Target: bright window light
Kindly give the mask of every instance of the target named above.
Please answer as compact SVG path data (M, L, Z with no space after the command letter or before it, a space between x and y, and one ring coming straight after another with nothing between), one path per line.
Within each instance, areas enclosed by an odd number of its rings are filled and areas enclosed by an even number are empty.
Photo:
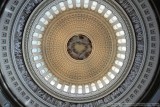
M87 93L91 92L89 90L89 86L87 85L85 85L85 92Z
M82 2L80 0L76 0L76 7L80 7L82 5L80 3Z
M64 2L60 2L62 3L59 3L61 10L64 11L66 10L66 8L64 4Z
M45 75L45 80L47 80L47 81L51 78L52 74L50 72L46 77Z
M37 63L36 66L38 68L42 66L42 64L41 63Z
M32 41L32 45L41 45L41 41Z
M69 9L70 8L73 8L72 0L67 0L68 4Z
M109 9L104 15L105 18L108 18L112 13L111 9L110 11Z
M34 33L33 35L34 37L38 37L39 34L38 33Z
M113 16L109 21L111 23L115 23L113 22L117 21L117 17L115 16Z
M50 83L52 85L56 84L54 83L56 82L52 80Z
M120 43L126 43L126 39L120 39L119 38L118 43L122 44Z
M101 81L99 80L98 79L97 83L99 87L99 88L103 88L103 85Z
M112 27L116 30L122 27L121 23L119 23L115 25Z
M55 14L59 14L59 12L56 6L53 6L52 9L53 10Z
M115 75L110 72L108 72L108 76L112 79L116 78L115 77Z
M47 68L43 68L45 69L40 70L40 74L43 76L46 72L47 74L48 69Z
M48 25L48 21L43 18L40 19L40 20L43 24Z
M78 86L78 94L82 94L82 86Z
M89 2L89 0L84 0L84 8L88 8Z
M115 63L116 64L120 66L124 65L123 64L123 62L116 60Z
M109 84L109 79L108 81L107 77L103 77L104 82L107 84Z
M75 93L75 85L72 85L71 89L71 93Z
M59 89L61 89L62 85L60 84L58 84L57 87Z
M105 7L104 5L101 5L99 9L98 8L98 13L102 13L104 11Z
M42 27L40 25L36 25L36 29L39 29L39 31Z
M119 69L114 66L113 65L112 69L114 72L119 73Z
M64 91L67 92L68 92L69 86L67 85L64 86Z
M118 50L121 51L126 51L126 47L120 47L122 46L118 47Z
M95 84L93 83L91 84L92 90L92 91L96 91L97 89Z
M96 9L97 3L98 2L93 1L92 4L91 9L94 10Z
M125 55L123 54L117 54L117 57L123 59L125 59Z
M53 15L48 11L45 13L46 15L49 19L53 19Z
M39 57L38 56L34 56L34 59L35 61L39 59Z
M41 49L39 48L34 48L33 50L32 48L32 53L34 53L41 52Z

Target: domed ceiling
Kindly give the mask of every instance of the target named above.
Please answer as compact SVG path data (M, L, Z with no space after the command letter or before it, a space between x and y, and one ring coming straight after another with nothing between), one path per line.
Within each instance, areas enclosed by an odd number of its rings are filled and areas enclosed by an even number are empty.
M148 0L136 0L132 1L128 0L42 0L12 0L7 3L1 18L0 31L1 38L0 51L1 73L6 85L10 91L24 106L35 107L43 107L47 106L54 107L80 107L123 106L121 105L131 106L135 103L142 97L146 90L150 85L155 75L159 57L159 31L155 15Z

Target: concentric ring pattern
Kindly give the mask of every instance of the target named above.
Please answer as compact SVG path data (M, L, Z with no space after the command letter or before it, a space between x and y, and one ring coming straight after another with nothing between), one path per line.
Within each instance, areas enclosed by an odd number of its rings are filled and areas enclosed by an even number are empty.
M130 46L134 45L132 40L130 40L130 36L134 41L134 35L129 33L125 24L122 25L123 21L120 17L120 15L112 10L111 11L112 7L107 7L109 4L105 6L99 4L95 1L85 1L83 5L77 1L74 7L69 6L74 5L73 1L68 1L64 2L60 2L56 7L53 1L53 5L50 4L45 10L38 13L37 19L34 13L30 19L31 20L36 19L32 25L29 20L28 24L30 24L26 28L27 32L31 32L24 34L24 47L28 45L28 49L24 48L24 53L29 52L29 55L24 54L25 59L31 59L25 61L32 64L27 65L30 72L34 79L39 75L39 80L40 78L45 86L47 81L49 84L50 90L57 92L62 91L64 96L70 96L73 101L80 100L92 100L92 96L95 95L99 96L98 93L102 93L103 91L109 89L113 84L119 80L124 72L127 74L127 71L124 71L130 54L130 50L134 51ZM77 60L71 57L70 56L67 51L67 44L72 37L76 34L81 34L85 35L90 39L92 46L92 51L90 55L87 59L81 60ZM36 75L32 74L35 70ZM64 100L70 100L68 98ZM89 6L90 2L92 5ZM132 32L132 29L129 30ZM37 13L36 9L35 13Z
M6 80L6 85L19 100L23 105L31 107L45 106L64 107L89 107L110 106L114 105L119 106L123 103L129 106L138 101L149 86L156 72L156 67L158 62L159 52L159 33L157 23L153 12L148 1L149 0L136 0L132 1L128 0L42 0L15 0L9 1L4 12L1 20L0 31L1 38L0 51L1 70L2 76Z

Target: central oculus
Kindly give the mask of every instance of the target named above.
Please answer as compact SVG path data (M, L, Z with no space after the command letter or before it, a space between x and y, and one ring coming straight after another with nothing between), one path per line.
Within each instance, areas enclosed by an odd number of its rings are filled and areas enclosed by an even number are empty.
M92 50L92 45L90 39L86 36L82 34L77 34L72 37L70 39L67 44L67 50L70 56L75 59L78 60L83 60L87 58L89 58L87 57L91 54Z

